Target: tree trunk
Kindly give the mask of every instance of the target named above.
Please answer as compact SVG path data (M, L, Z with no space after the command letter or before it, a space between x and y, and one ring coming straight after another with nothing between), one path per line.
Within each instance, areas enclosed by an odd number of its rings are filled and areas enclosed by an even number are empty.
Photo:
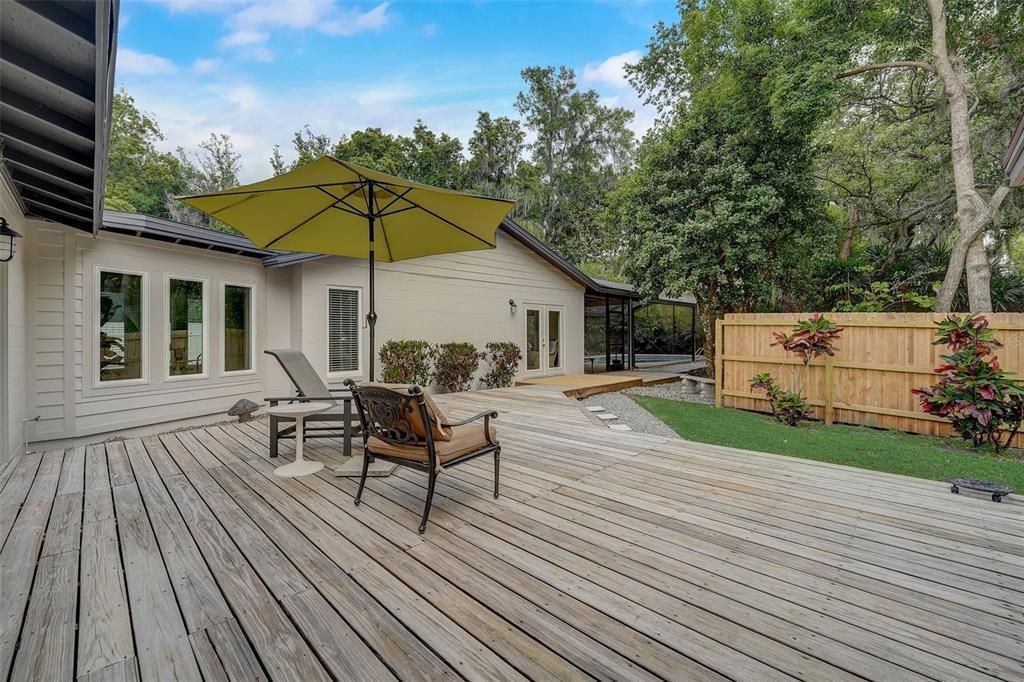
M986 227L998 212L1003 201L1009 193L1010 189L1006 184L995 191L990 200L973 222L963 226L953 246L947 271L936 301L936 310L940 312L951 312L953 300L959 286L966 265L969 281L972 276L971 269L974 268L973 277L989 279L990 275L987 257L983 242L983 237ZM991 304L990 300L969 300L969 306L972 312L987 312L991 310ZM979 288L968 289L968 294L979 292Z
M841 248L839 258L844 261L848 260L851 254L853 241L860 218L860 211L855 207L851 207L849 215L849 220L848 225Z
M697 309L704 338L704 354L706 365L706 371L709 378L715 379L715 368L716 346L717 341L715 334L717 312L713 310L711 306L698 302Z
M984 206L976 191L973 155L970 144L969 123L970 115L962 64L958 55L950 51L946 42L946 18L943 0L927 0L932 23L932 39L933 65L943 84L950 118L951 144L951 155L957 206L957 221L961 235L968 231L975 223ZM959 275L953 282L951 275L968 263L967 268L968 294L972 311L991 311L990 272L984 246L984 229L961 256L955 249L952 255L946 277L938 295L936 307L939 312L948 312L960 283Z

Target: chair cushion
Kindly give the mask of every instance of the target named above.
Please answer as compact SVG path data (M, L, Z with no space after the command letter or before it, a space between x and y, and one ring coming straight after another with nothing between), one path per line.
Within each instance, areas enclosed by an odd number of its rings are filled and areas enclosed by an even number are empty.
M451 432L451 440L435 442L435 450L441 464L466 454L486 447L491 444L486 437L481 422L446 428ZM371 453L427 463L429 459L426 446L402 445L391 443L372 435L367 442L367 446ZM497 442L496 431L493 425L489 425L490 441Z
M361 387L375 387L388 389L409 396L413 408L409 415L409 425L415 435L422 439L426 439L426 430L423 425L420 411L414 397L408 393L409 386L404 384L396 384L376 382L371 383L367 382ZM448 418L432 399L429 393L423 392L424 399L431 422L432 437L436 441L447 441L451 439L451 427L445 426Z

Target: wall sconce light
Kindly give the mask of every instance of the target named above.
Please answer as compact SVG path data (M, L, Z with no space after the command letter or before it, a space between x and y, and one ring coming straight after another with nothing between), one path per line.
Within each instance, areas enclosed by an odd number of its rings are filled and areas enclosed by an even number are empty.
M516 302L512 299L510 297L509 301L510 313L511 315L515 315L517 311L517 306Z
M7 219L0 217L0 262L8 262L13 259L15 250L14 245L14 239L22 236L8 226Z

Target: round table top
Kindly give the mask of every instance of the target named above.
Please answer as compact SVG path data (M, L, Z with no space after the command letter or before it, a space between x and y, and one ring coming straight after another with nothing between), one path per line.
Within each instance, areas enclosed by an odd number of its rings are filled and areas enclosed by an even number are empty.
M276 416L290 416L295 417L312 415L329 409L332 405L326 402L298 402L274 406L268 409L268 414Z

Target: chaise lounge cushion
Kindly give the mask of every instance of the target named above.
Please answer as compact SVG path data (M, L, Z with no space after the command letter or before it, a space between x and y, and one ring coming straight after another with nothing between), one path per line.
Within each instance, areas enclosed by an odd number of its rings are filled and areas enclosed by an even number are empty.
M398 384L376 382L363 384L361 388L375 387L389 389L409 396L412 409L409 414L408 419L411 430L420 439L426 439L426 433L419 408L415 400L408 392L409 386L404 384ZM452 428L446 425L448 418L427 392L423 392L423 396L431 422L432 437L435 441L449 441L452 437Z
M445 463L468 453L487 447L496 441L496 431L493 425L489 425L489 441L480 423L451 427L447 427L451 434L450 441L435 441L435 450L441 464ZM366 443L370 452L378 455L395 457L425 463L429 460L426 446L404 445L391 443L376 436L371 436Z

